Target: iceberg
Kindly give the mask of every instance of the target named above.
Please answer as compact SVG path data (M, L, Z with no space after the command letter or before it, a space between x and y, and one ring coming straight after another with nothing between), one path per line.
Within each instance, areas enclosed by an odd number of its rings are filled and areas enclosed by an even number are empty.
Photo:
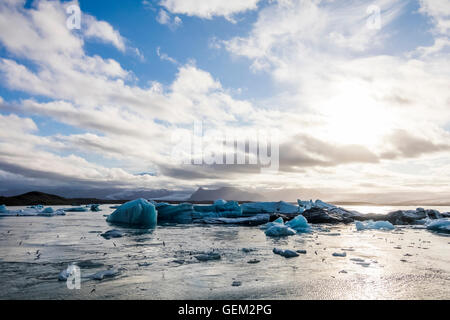
M4 205L0 205L0 213L8 213L7 207Z
M123 237L123 233L121 231L114 229L113 229L99 235L101 236L107 240L110 240L112 238L118 238Z
M275 220L271 222L269 222L261 227L261 229L268 229L273 226L277 224L279 224L284 225L284 221L282 217L280 217Z
M272 237L281 237L295 235L296 233L296 231L285 225L279 224L274 224L274 225L267 229L265 232L266 235Z
M244 215L248 215L264 213L275 214L273 213L288 214L296 214L300 213L298 206L282 201L277 202L255 202L245 203L241 205L242 209Z
M301 215L300 215L295 218L287 222L285 225L298 232L310 232L311 230L311 228L307 221L305 217Z
M90 207L90 211L94 212L98 212L101 211L100 206L100 204L92 204Z
M65 213L63 209L54 210L50 207L43 209L41 208L43 207L29 207L25 209L15 210L5 210L4 212L0 211L0 216L40 216L51 217L59 215L65 215Z
M367 230L371 229L382 230L391 230L395 229L394 225L389 222L390 221L377 221L375 222L370 220L365 223L358 221L355 223L357 231Z
M450 233L450 219L448 218L441 218L443 219L438 219L428 224L427 227L428 230L446 233Z
M214 204L215 205L225 205L226 203L226 201L222 199L219 199L215 201Z
M249 217L233 218L224 218L220 217L214 218L208 218L197 220L196 221L197 223L214 224L233 224L251 226L255 226L263 224L266 224L270 219L270 215L266 214L260 214L253 216Z
M221 201L217 201L212 205L194 205L194 218L199 219L211 217L220 217L233 218L242 217L243 213L241 206L239 206L238 202L234 201L229 201L224 203Z
M167 203L156 203L155 205L158 215L158 221L161 222L184 223L192 223L194 214L194 208L192 204L188 203L184 203L177 205L171 205Z
M136 200L131 201L124 204L117 209L110 215L107 217L106 221L112 223L123 224L137 227L148 228L155 227L157 223L157 213L154 205L146 200L141 198Z

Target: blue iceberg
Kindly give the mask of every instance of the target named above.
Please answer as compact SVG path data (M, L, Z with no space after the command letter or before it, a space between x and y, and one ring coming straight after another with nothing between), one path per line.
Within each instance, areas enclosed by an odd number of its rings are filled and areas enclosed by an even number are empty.
M158 215L158 221L161 222L184 223L192 223L194 214L194 208L192 204L188 203L184 203L177 205L171 205L167 203L156 203L155 205Z
M432 222L427 225L427 229L429 230L446 233L450 233L450 218L441 218L443 219L438 219Z
M0 205L0 213L8 213L7 207L4 205Z
M241 206L235 201L231 201L225 202L220 200L211 205L194 205L194 218L198 219L207 218L220 217L229 218L233 218L242 217L243 213Z
M392 224L388 221L377 221L375 222L370 220L365 223L358 221L355 224L357 231L367 230L371 229L382 230L391 230L395 229L394 225Z
M106 221L112 223L123 224L143 228L148 228L155 227L157 223L157 213L154 205L146 200L141 198L136 200L131 201L124 204L117 209L110 215L107 217Z
M296 231L285 225L279 224L274 224L274 225L268 228L265 232L266 235L272 237L281 237L295 235L296 233Z
M282 201L278 202L257 202L245 203L241 205L244 215L248 215L266 213L294 214L300 213L298 206Z
M100 204L92 204L90 207L90 211L94 212L98 212L101 211L100 206Z
M301 215L300 215L286 223L285 225L298 232L310 232L311 230L311 228L307 221L305 217Z

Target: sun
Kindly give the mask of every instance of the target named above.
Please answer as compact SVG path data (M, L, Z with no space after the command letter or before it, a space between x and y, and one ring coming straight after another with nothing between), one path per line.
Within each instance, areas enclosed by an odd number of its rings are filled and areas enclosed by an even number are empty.
M355 144L369 146L374 146L381 143L385 135L387 135L393 126L394 116L384 104L378 102L373 98L364 90L357 90L357 88L352 88L355 90L346 90L328 100L321 109L325 124L321 131L322 138L338 144Z

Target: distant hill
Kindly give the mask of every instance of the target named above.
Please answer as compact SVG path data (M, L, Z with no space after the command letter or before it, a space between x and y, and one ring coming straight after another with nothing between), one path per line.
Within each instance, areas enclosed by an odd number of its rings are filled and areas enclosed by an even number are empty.
M79 205L90 204L97 203L95 204L112 203L122 203L127 200L104 200L92 198L83 198L75 199L66 198L55 195L45 193L36 191L32 191L27 193L15 196L7 197L0 196L0 205L4 204L8 206L25 206L42 204L43 205Z
M223 199L228 201L232 200L241 201L261 201L265 200L264 196L256 193L247 192L233 187L223 187L218 189L208 189L200 188L191 195L188 201L213 201L219 199Z

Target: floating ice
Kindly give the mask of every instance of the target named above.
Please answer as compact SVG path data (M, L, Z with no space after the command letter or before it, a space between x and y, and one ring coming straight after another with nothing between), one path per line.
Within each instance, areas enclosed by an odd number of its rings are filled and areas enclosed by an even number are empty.
M107 222L116 223L145 228L155 227L157 223L157 213L155 209L155 206L146 200L141 198L141 199L134 200L126 203L120 207L107 217Z
M4 205L0 205L0 213L7 213L8 211L6 206Z
M221 201L217 202L212 205L195 205L194 208L195 213L194 214L194 218L200 219L210 217L220 217L233 218L242 217L242 213L243 213L242 209L236 201L229 201L224 203Z
M448 218L441 218L443 219L438 219L432 222L427 225L427 229L429 230L446 233L450 233L450 219Z
M346 257L347 253L346 255L346 252L344 252L338 253L336 252L332 254L332 256L337 257Z
M105 278L114 277L119 274L119 271L114 269L107 269L109 270L100 271L92 275L92 279L97 280L102 280Z
M287 226L293 229L298 232L310 232L311 230L311 228L308 223L306 219L306 218L301 215L298 216L285 224Z
M203 262L206 261L215 260L219 260L221 259L221 255L218 253L212 252L208 252L210 253L202 254L195 256L196 259Z
M112 238L116 238L123 237L123 233L121 231L114 229L101 234L102 237L108 240Z
M375 222L370 220L365 223L358 221L355 223L357 231L373 229L384 230L391 230L395 229L394 225L393 225L388 221L377 221Z
M71 207L69 208L65 208L64 211L69 212L87 212L88 210L88 208L84 207Z
M287 249L286 250L275 248L274 247L273 252L274 254L280 255L286 258L290 258L297 257L300 255L297 252Z
M90 207L90 211L94 212L98 212L101 211L100 206L99 204L92 204Z
M244 214L248 214L269 213L293 214L299 214L299 207L288 203L283 201L279 202L257 202L245 203L241 205Z
M158 213L158 221L161 222L187 223L192 223L194 213L194 209L192 204L188 203L184 203L177 205L171 205L167 203L156 203L155 206Z
M226 201L222 199L219 199L215 201L214 204L215 205L225 205L227 201Z
M295 235L296 233L296 231L285 225L279 224L274 224L274 225L267 229L265 232L266 235L272 237L279 237Z
M261 229L265 230L268 229L273 226L279 224L284 225L284 221L282 217L280 217L275 220L271 222L266 223L265 225L261 226Z
M50 207L43 209L41 208L43 207L32 207L34 208L29 207L29 208L17 210L8 210L0 211L0 216L42 216L51 217L59 215L65 215L65 213L63 209L54 210Z
M58 281L67 281L68 278L75 273L77 269L76 270L76 265L72 264L71 264L64 270L59 273L58 277Z
M270 219L270 215L266 214L260 214L253 216L249 217L233 218L208 218L196 220L197 223L216 224L234 224L251 226L255 226L263 224L266 224Z

